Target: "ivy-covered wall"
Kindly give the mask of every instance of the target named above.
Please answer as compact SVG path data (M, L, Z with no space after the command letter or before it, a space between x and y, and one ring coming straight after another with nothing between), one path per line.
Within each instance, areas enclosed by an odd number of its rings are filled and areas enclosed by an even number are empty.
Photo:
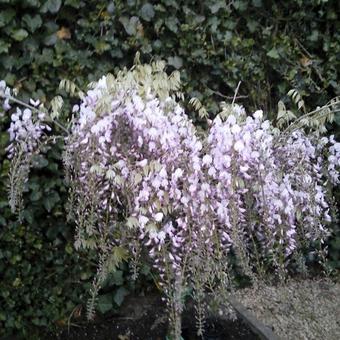
M295 0L291 1L247 0L160 0L156 1L122 0L0 0L0 78L19 90L22 98L34 97L44 101L55 95L60 79L71 79L81 86L110 71L114 71L124 66L131 66L136 52L140 50L142 62L161 58L169 63L169 70L178 69L181 73L186 95L200 98L213 114L218 108L218 102L234 95L237 84L241 81L238 101L249 109L262 108L270 118L274 118L279 98L287 102L286 92L296 87L304 97L308 108L323 104L340 93L340 2L336 0ZM0 334L12 332L17 334L25 332L32 326L52 325L54 321L66 320L76 305L84 302L93 264L74 252L72 245L73 226L66 223L64 208L66 193L60 160L61 146L55 146L44 156L38 158L27 189L23 223L19 223L9 211L6 194L6 181L8 162L5 158L5 148L8 142L7 129L10 117L0 117ZM335 265L339 256L339 239L334 238L331 250ZM122 279L117 286L124 285ZM339 114L336 123L340 124Z
M296 0L285 2L263 0L241 1L209 0L205 1L175 0L148 1L130 0L123 1L47 0L0 0L1 11L0 18L1 37L0 42L0 76L10 84L20 88L25 92L42 97L53 93L60 79L65 77L74 79L81 85L107 72L131 63L136 51L140 51L145 62L155 57L165 59L174 68L181 70L186 92L207 99L212 108L216 110L216 102L222 98L217 93L232 97L237 84L241 80L240 94L248 97L242 101L249 107L263 108L267 111L276 110L277 101L293 87L299 89L311 105L323 104L330 98L339 94L340 39L339 2L335 0Z

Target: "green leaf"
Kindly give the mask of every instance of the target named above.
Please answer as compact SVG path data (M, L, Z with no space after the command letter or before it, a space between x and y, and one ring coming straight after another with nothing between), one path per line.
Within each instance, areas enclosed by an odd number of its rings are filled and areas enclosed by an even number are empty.
M176 68L176 69L180 69L183 65L183 61L182 58L181 58L177 56L173 57L169 57L168 60L168 64Z
M268 51L266 55L270 57L271 58L275 59L279 59L280 57L278 52L276 48L271 49L269 52Z
M42 55L36 55L35 58L36 62L40 64L45 64L43 63L50 64L51 64L53 59L53 50L50 48L44 48L41 54Z
M21 41L25 39L28 36L28 32L26 30L22 29L20 29L13 31L13 33L11 35L13 39L17 41Z
M252 0L252 3L254 7L261 7L262 5L262 0Z
M48 212L51 212L55 205L60 201L60 197L58 193L56 191L52 191L52 192L48 194L46 198L44 199L43 204L45 208Z
M108 5L107 9L108 13L113 14L114 14L115 8L115 4L116 3L112 2Z
M84 5L83 1L79 0L66 0L64 3L64 5L68 5L72 7L76 8L80 9L79 8L84 6Z
M2 216L0 214L0 224L1 226L5 226L6 224L6 219Z
M98 310L103 314L113 309L112 294L106 294L104 295L100 295L98 298Z
M233 4L234 8L240 11L245 11L247 9L248 5L247 1L243 1L239 0L240 1L233 1Z
M127 219L127 223L126 224L129 229L130 229L134 228L138 226L138 219L135 217L131 216Z
M150 20L154 17L155 13L154 9L152 4L148 3L147 3L143 5L140 11L140 16L146 21L152 21Z
M42 196L42 192L40 191L33 191L30 196L30 200L33 201L38 201Z
M46 167L49 163L47 159L42 155L34 155L32 161L32 166L35 168L40 169Z
M72 254L74 250L73 246L69 243L68 243L65 248L66 253L70 255L71 254Z
M22 214L24 216L22 216L29 224L33 224L34 220L34 214L32 210L33 209L27 209L25 210L24 210Z
M112 258L114 263L114 267L117 267L120 263L128 258L128 253L126 249L124 247L120 246L114 246L112 252Z
M27 14L25 15L24 15L22 20L23 22L26 26L32 33L36 31L36 29L40 28L42 24L42 20L40 15L31 16Z
M2 40L0 40L0 54L3 53L8 53L9 48L11 45L11 44L6 42Z
M112 275L113 278L112 281L115 285L119 286L123 285L124 281L123 276L123 271L119 270L117 270L113 272Z
M82 280L84 281L89 279L92 275L92 273L90 272L82 272L80 275L81 280Z
M14 10L12 9L8 9L0 12L0 27L4 27L5 26L14 18L16 14Z
M43 42L44 42L45 45L50 46L55 45L57 41L57 37L56 33L52 33L54 34L49 35L45 38Z
M308 38L308 40L313 41L311 42L316 42L318 40L319 36L319 31L317 30L313 30L312 33Z
M61 0L47 0L42 6L40 10L43 13L49 12L53 14L58 12L60 8L62 3Z
M94 47L95 47L96 52L99 54L101 54L106 51L110 50L111 46L111 45L103 40L97 40Z
M118 20L122 23L127 34L132 36L136 35L137 30L137 26L139 23L139 18L135 16L134 16L130 18L130 19L126 17L122 17Z
M40 1L38 0L26 0L24 1L26 6L27 5L28 5L32 7L39 7L40 5Z
M256 21L254 20L250 20L247 22L247 26L250 32L253 33L255 32L259 25L260 24Z
M171 17L166 19L165 20L165 24L169 30L175 33L179 32L178 31L178 26L179 22L177 18L175 17Z
M121 305L124 300L125 296L126 296L130 293L129 292L126 288L122 287L119 287L114 296L114 301L118 306L122 306Z
M140 270L141 274L146 275L148 275L151 271L151 269L149 265L147 264L143 264L141 269Z
M50 240L55 240L60 230L60 228L56 228L55 226L48 228L46 232L46 237Z
M214 14L218 12L221 8L225 8L226 7L225 2L226 1L216 1L211 5L210 4L209 8L212 14Z

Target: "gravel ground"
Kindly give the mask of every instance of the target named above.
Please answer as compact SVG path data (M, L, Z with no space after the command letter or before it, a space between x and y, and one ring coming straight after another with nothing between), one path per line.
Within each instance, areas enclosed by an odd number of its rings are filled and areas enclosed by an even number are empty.
M340 283L336 283L326 280L305 280L303 281L292 281L280 286L260 286L256 288L247 288L235 292L235 298L239 301L257 317L261 321L273 330L277 335L283 339L292 340L340 340Z

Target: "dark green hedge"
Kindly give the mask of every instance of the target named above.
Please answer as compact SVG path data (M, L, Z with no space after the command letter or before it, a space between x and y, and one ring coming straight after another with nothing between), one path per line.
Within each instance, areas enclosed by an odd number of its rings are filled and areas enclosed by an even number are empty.
M0 42L0 76L27 93L33 93L41 97L53 93L60 79L65 77L75 79L81 85L115 68L131 64L136 51L141 51L145 61L155 58L166 59L172 67L181 69L186 92L206 99L214 110L219 97L216 92L229 96L233 95L237 83L241 80L240 94L248 96L244 103L251 108L264 108L267 112L275 111L277 102L293 87L298 88L312 106L323 104L330 98L339 94L340 44L340 3L335 0L296 0L285 2L254 0L250 1L220 1L212 0L198 1L180 0L144 1L130 0L124 1L40 0L0 0L1 11L0 18L1 37Z
M203 100L212 112L216 112L218 101L233 95L238 82L242 81L239 92L241 102L249 109L262 108L273 118L278 100L288 101L286 94L290 88L296 88L302 93L309 108L323 104L336 95L340 95L339 73L340 67L340 2L336 0L249 1L189 0L161 0L157 1L119 0L115 1L65 0L0 0L0 79L5 79L8 84L19 89L22 98L35 97L43 101L52 97L62 78L73 79L80 86L122 66L131 66L136 52L140 50L142 62L158 58L168 61L169 69L181 70L185 93ZM92 265L75 253L72 247L73 226L66 223L64 216L65 192L60 161L60 146L55 147L38 160L27 189L23 224L19 224L9 212L5 187L8 166L4 149L8 142L6 131L10 120L5 115L0 122L0 333L26 333L31 326L51 325L54 321L67 319L75 305L83 303ZM335 266L339 264L339 238L335 238L330 252Z

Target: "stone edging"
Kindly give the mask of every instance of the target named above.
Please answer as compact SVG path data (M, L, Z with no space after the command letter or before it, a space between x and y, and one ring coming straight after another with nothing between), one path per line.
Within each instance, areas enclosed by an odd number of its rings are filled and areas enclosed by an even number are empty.
M254 332L263 340L283 340L275 334L266 326L261 322L250 312L246 309L246 307L232 297L228 298L230 304L234 309L239 317L251 328L253 332Z

